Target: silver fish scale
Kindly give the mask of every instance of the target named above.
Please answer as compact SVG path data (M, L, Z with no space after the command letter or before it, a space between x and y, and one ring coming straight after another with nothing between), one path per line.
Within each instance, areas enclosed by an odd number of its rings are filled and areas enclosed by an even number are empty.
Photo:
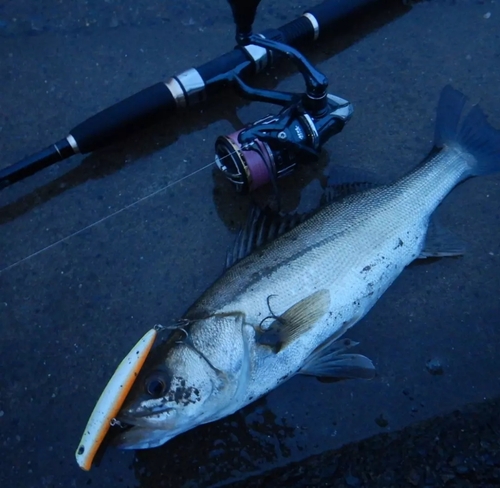
M281 236L277 220L266 214L256 212L234 246L229 262L235 262L195 303L184 317L188 322L184 339L166 343L170 350L157 357L161 364L151 364L148 370L151 375L135 385L121 418L134 426L120 435L120 446L127 448L144 448L157 446L187 430L230 414L271 390L296 373L338 377L370 377L374 367L369 359L359 355L342 354L347 344L338 339L366 314L407 265L419 256L454 255L462 252L461 247L435 225L427 239L430 215L454 186L467 177L500 172L500 132L493 129L477 106L459 123L466 100L463 94L448 86L443 89L438 106L435 139L440 151L391 185L372 188L360 193L352 193L323 207L306 220ZM269 233L277 239L257 249ZM332 191L326 200L341 194ZM285 221L291 226L294 218Z
M188 312L186 317L205 317L215 313L245 313L245 323L253 327L272 314L280 315L301 300L322 289L329 289L331 302L329 311L315 326L277 354L255 342L253 334L248 332L250 363L247 394L241 400L243 404L250 398L268 391L299 369L313 350L330 337L346 322L351 326L364 316L407 265L418 256L423 246L430 215L445 196L462 178L468 167L466 157L457 149L451 148L443 151L394 184L351 195L320 210L305 222L233 266L200 298Z

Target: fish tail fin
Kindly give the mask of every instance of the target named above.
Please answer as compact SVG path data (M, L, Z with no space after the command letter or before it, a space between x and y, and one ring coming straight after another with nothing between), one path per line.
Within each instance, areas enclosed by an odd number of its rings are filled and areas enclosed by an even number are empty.
M435 132L435 145L439 148L447 146L458 145L464 151L471 154L474 158L468 158L469 170L471 176L488 174L500 172L500 131L495 129L488 123L487 118L479 106L475 105L465 117L460 125L460 120L467 99L464 95L447 84L442 91L438 105Z

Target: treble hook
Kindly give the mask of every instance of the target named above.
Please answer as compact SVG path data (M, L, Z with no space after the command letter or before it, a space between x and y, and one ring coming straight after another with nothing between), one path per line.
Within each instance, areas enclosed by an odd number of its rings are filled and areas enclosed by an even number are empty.
M276 315L272 310L270 304L270 299L271 297L275 297L278 295L269 295L266 300L268 308L271 314L271 315L265 317L259 324L259 328L262 329L262 325L264 321L269 319L273 319L277 321L281 324L284 325L284 321L281 317Z

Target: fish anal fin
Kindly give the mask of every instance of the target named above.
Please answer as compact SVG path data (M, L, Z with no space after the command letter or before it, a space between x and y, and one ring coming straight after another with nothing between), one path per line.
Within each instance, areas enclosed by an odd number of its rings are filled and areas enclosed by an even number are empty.
M465 243L458 237L450 231L436 222L435 218L430 221L427 233L424 247L418 257L419 259L423 259L433 257L446 257L461 256L465 254Z

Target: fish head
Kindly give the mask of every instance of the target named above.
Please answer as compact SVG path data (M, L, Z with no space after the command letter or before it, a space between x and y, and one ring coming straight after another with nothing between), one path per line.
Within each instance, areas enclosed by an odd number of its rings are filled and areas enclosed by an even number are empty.
M217 379L214 371L209 367L204 358L186 344L178 344L173 347L165 360L147 369L138 378L124 406L118 415L118 419L125 424L132 425L131 429L124 431L115 442L119 447L127 449L137 449L155 447L200 423L199 419L203 417L204 405L207 399L211 397Z
M233 406L233 399L238 386L238 374L241 368L243 351L242 347L241 328L231 317L211 318L198 322L185 332L175 333L173 337L153 349L117 417L120 422L129 426L114 439L114 444L121 449L145 449L159 446L176 436L199 425L225 416Z

